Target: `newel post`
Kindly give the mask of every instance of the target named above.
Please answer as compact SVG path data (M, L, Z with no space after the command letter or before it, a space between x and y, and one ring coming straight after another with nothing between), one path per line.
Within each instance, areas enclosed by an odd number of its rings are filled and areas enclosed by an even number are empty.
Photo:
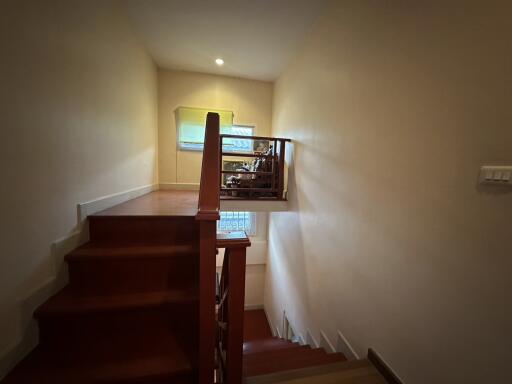
M219 115L215 113L208 113L206 125L198 207L196 218L199 222L200 236L199 249L200 253L199 272L199 334L198 357L198 384L211 384L213 379L215 364L215 318L216 254L216 222L219 218L220 202L220 185L219 150L220 138Z

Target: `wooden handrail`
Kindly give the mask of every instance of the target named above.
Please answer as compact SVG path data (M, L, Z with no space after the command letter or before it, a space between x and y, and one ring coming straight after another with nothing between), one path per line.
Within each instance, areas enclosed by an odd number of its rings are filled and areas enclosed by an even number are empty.
M238 152L234 152L224 151L222 153L223 156L236 157L247 157L266 158L271 158L274 156L272 155L267 155L251 153Z
M220 139L219 114L209 112L207 116L201 174L198 208L196 219L200 221L200 240L199 249L200 253L199 278L200 283L199 292L199 334L198 357L198 384L211 384L215 368L215 313L216 291L216 222L220 217L220 167L221 163L220 146Z
M285 138L268 137L262 136L246 136L242 135L226 134L222 134L220 135L224 138L236 138L248 140L262 140L273 141L277 140L280 141L291 142L291 139Z

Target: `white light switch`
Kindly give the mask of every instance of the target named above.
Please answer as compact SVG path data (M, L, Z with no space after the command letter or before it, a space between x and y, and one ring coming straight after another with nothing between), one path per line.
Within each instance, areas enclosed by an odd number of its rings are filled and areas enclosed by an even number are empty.
M512 166L482 166L480 173L480 183L485 184L501 185L508 186L512 186Z

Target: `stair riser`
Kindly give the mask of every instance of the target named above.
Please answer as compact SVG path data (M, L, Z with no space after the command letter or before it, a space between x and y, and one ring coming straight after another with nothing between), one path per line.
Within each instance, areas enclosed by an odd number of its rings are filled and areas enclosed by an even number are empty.
M165 244L180 245L194 243L199 237L199 222L192 217L121 217L117 216L111 217L95 216L89 218L89 224L90 238L91 242L99 244L120 244L129 245L152 244L152 245Z
M184 345L188 343L195 347L194 329L193 325L197 323L197 303L180 303L161 307L140 309L110 311L106 312L45 317L38 319L40 339L40 345L46 349L55 352L63 351L66 356L84 355L97 354L103 349L112 351L112 347L120 350L131 349L135 352L140 348L136 346L147 342L147 335L155 334L155 330L160 329L164 331L169 330L183 338ZM177 319L176 313L180 313Z
M102 259L68 261L70 285L75 292L90 295L99 295L142 292L163 291L174 288L184 288L196 286L198 279L198 267L199 259L198 255L189 254L181 256L175 256L168 258L149 258L114 260L100 260Z
M283 349L298 348L302 347L298 344L287 342L279 341L270 342L265 344L259 344L255 345L250 343L244 344L244 354L250 354L264 352L269 352Z

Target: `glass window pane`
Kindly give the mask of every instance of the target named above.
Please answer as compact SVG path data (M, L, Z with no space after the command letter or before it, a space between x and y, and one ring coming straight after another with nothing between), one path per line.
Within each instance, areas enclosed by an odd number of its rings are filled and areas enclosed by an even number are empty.
M253 223L255 223L255 213L249 212L220 212L220 219L217 223L217 229L221 231L245 231L249 235L254 235L256 231L256 228L254 228Z

